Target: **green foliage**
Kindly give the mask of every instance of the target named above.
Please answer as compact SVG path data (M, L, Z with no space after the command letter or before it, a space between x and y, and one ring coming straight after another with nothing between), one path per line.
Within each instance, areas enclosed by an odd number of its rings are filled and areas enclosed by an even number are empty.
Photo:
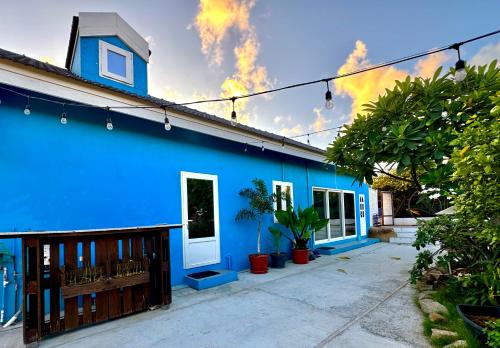
M455 169L452 178L458 185L458 195L453 199L457 208L457 212L464 220L468 220L477 232L477 237L489 243L493 246L500 247L500 121L500 90L491 98L493 106L488 116L480 117L474 116L469 119L467 127L453 143L456 147L451 160Z
M490 347L496 348L500 347L500 320L495 320L497 321L488 321L487 326L484 331L485 331L487 337L487 341L486 344Z
M284 234L284 236L292 242L294 249L308 249L307 244L311 237L312 233L322 229L328 224L328 219L321 219L313 206L301 210L300 205L296 213L291 206L288 206L287 210L276 211L275 216L279 223L289 230L292 234L291 236Z
M255 178L252 182L254 186L253 188L246 188L240 191L240 195L248 200L249 205L248 208L242 208L237 214L235 218L236 221L245 220L249 220L258 221L258 226L257 230L258 234L257 247L257 253L260 254L261 250L260 246L261 234L261 228L264 215L272 213L274 209L273 210L274 195L270 194L263 180Z
M433 261L433 257L429 250L424 250L426 251L421 252L417 255L415 263L412 268L410 272L410 280L412 284L415 284L417 280L419 280L422 276L425 271L432 265Z
M283 235L281 230L275 226L269 226L268 229L272 236L273 243L276 251L276 254L279 255L281 251L280 252L281 244L281 239Z
M358 114L353 123L342 131L343 135L335 140L327 149L327 161L334 163L345 171L355 176L359 183L365 182L372 184L374 177L381 173L390 174L385 168L397 168L397 176L401 181L406 181L420 191L422 185L445 188L451 184L449 179L452 171L452 164L447 161L454 149L453 142L466 126L472 117L479 119L487 117L494 104L491 98L500 88L500 70L494 61L487 67L467 67L467 78L456 85L450 78L450 72L441 76L441 69L438 69L432 78L423 79L418 77L413 80L409 77L403 81L396 81L396 86L376 101L365 105L365 114ZM401 175L406 169L410 174L410 180Z

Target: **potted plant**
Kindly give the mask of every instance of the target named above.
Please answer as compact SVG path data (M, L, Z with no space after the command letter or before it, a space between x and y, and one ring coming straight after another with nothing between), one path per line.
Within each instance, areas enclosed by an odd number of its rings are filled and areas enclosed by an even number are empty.
M249 254L250 268L252 273L259 274L267 273L269 256L268 254L261 254L261 229L264 216L273 212L273 208L274 196L268 192L268 190L263 180L259 179L254 179L252 182L254 186L253 188L246 188L240 191L240 196L248 199L249 206L240 210L237 214L235 218L236 221L245 220L258 221L257 232L257 254Z
M285 234L284 236L292 242L293 252L293 261L297 264L307 264L309 260L309 255L308 242L312 235L312 233L322 229L328 224L328 219L322 219L321 220L313 205L303 210L299 207L296 213L291 206L288 206L287 210L277 211L275 213L276 218L280 224L289 229L292 234L291 238Z
M272 235L273 243L275 247L276 252L270 254L271 258L271 267L276 268L285 268L286 262L288 258L287 253L282 253L280 249L282 233L280 229L275 226L269 226L268 229Z

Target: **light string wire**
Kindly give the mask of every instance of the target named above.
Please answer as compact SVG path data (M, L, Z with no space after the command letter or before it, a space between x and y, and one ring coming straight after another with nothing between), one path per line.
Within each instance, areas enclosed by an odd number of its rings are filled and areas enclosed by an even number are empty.
M29 100L37 100L57 104L64 106L92 108L97 108L108 111L112 109L160 109L164 110L170 106L185 106L205 103L224 102L230 101L234 104L237 99L243 99L281 91L294 88L302 87L314 84L323 83L359 74L397 64L453 49L458 51L462 45L489 37L500 33L500 30L497 30L462 41L410 55L400 58L373 65L346 73L320 79L294 84L288 85L281 87L242 95L223 98L207 99L181 103L170 102L155 106L147 105L130 105L102 106L71 102L65 102L42 97L34 96L1 86L0 89L25 97ZM293 139L342 128L344 126L338 126L293 136L283 138ZM254 141L245 144L259 143L263 143L263 141Z

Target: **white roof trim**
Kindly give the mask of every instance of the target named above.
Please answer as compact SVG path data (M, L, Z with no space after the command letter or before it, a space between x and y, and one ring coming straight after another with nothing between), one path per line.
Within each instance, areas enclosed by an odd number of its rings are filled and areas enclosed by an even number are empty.
M78 36L82 37L95 36L117 36L132 49L143 59L147 62L149 62L149 45L145 39L139 34L126 22L116 13L92 12L79 12Z
M0 81L5 84L48 95L58 98L62 98L76 102L105 107L109 105L117 106L144 105L144 101L138 102L136 98L121 95L121 93L109 91L104 88L88 85L84 83L39 70L27 68L19 64L0 59ZM181 128L240 143L242 144L241 152L244 148L244 144L254 143L247 146L261 147L263 141L266 149L285 154L323 163L326 156L287 143L283 148L281 141L274 141L264 136L249 133L233 127L215 124L209 120L205 120L173 111L168 114L172 126ZM156 109L119 109L120 113L164 124L164 111Z

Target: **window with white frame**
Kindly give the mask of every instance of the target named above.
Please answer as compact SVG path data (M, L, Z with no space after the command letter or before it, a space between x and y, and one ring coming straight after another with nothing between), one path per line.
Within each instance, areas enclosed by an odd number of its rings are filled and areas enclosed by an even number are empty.
M356 236L356 217L355 194L353 191L349 191L321 188L313 188L313 204L320 218L329 220L329 223L323 229L316 232L314 239L316 243L321 243L340 239L353 238Z
M272 182L273 188L273 193L275 197L274 206L274 211L281 210L286 210L289 206L293 206L293 184L290 182L274 181Z
M108 78L131 85L133 85L133 53L101 40L99 42L99 70L100 76Z

